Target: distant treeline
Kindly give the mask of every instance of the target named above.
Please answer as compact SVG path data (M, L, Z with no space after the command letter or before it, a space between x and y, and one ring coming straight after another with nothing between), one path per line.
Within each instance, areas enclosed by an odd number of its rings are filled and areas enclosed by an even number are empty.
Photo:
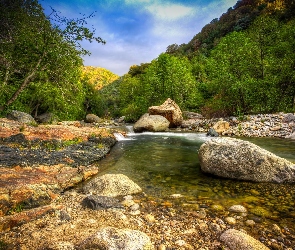
M161 104L169 97L175 100L183 110L187 110L199 112L208 117L217 117L233 115L239 115L243 113L270 113L279 111L294 112L295 108L295 15L295 1L254 1L244 0L239 2L218 19L215 19L209 24L187 44L178 45L174 44L168 46L166 53L161 54L158 58L149 63L131 66L129 72L111 84L100 90L101 102L101 108L100 115L103 115L105 110L115 116L125 115L130 121L134 121L142 114L146 112L149 106Z

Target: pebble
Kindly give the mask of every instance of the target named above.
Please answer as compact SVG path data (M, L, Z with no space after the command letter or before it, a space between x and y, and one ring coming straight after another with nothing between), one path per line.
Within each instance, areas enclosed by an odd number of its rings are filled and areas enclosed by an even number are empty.
M157 249L160 250L166 250L166 246L162 244L160 245L159 245Z
M227 223L232 225L236 224L236 219L232 217L226 217L225 220Z
M132 211L128 214L132 215L137 216L135 215L140 215L141 214L140 210L134 210L136 211Z
M235 205L231 206L228 210L231 212L240 213L246 213L247 211L247 210L244 206L240 205Z
M126 207L131 207L136 204L135 203L133 200L132 200L126 199L122 201L121 204Z
M138 210L140 208L139 204L136 203L129 208L133 211L134 211Z
M277 234L281 234L281 232L282 234L281 229L277 224L273 224L272 229L273 232Z
M146 214L144 218L145 218L146 221L150 223L154 223L155 221L155 217L151 214Z
M252 227L256 224L254 220L246 220L245 224L248 226Z
M183 246L187 244L186 243L184 240L178 240L174 243L179 246Z
M169 197L174 199L181 198L184 196L180 194L173 194L169 196Z

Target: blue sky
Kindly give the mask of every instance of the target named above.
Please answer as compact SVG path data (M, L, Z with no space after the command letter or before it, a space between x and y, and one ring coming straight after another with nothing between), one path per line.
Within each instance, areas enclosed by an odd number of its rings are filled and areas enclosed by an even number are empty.
M107 69L121 76L128 72L131 65L149 62L158 57L171 44L178 44L187 43L192 39L194 35L201 31L202 27L208 23L213 19L221 16L229 8L234 6L237 0L145 0L39 0L45 11L45 13L49 13L51 7L58 11L64 16L71 18L77 17L81 17L80 13L88 15L96 11L95 16L88 20L88 24L94 26L96 30L96 35L106 40L106 45L94 43L83 42L83 47L91 52L91 56L84 56L84 65L102 67Z

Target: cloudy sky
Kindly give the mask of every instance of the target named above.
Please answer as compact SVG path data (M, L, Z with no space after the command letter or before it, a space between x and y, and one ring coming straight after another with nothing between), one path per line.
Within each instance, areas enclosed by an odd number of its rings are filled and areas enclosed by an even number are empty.
M234 6L237 0L70 0L39 0L45 11L45 13L49 13L51 7L58 11L64 16L71 18L77 17L81 17L80 13L88 15L96 11L95 16L88 21L88 24L94 26L96 30L96 35L101 37L106 41L106 45L94 43L83 42L83 47L91 52L91 56L84 56L84 65L89 66L96 66L105 68L121 76L128 72L131 65L149 62L158 57L159 54L166 51L167 46L175 43L178 44L187 43L208 23L213 19L221 16L229 8Z

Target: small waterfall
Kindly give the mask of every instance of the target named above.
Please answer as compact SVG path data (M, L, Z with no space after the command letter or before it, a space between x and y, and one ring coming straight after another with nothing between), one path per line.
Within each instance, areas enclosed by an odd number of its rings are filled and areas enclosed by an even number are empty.
M127 138L123 137L125 136L120 133L116 133L118 132L114 133L115 138L116 136L117 141L127 140L125 139Z
M127 127L126 125L127 133L130 134L134 134L133 126L132 125L128 125Z

